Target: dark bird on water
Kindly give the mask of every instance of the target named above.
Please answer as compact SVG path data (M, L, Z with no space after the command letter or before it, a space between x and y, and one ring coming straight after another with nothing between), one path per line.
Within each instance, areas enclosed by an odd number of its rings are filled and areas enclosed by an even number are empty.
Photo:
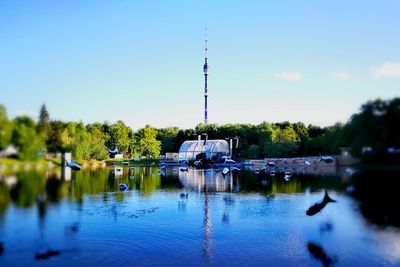
M336 200L331 199L328 194L327 190L325 190L325 193L324 198L313 205L306 211L306 215L311 216L312 216L321 211L328 203L332 202L336 202Z

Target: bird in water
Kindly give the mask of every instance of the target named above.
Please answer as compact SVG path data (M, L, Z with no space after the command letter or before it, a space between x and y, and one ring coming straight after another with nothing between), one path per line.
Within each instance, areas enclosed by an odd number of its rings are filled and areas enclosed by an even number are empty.
M128 186L126 184L122 183L118 185L120 186L119 187L120 191L124 191L128 189Z
M66 165L64 166L69 167L73 170L75 170L79 171L81 168L81 167L77 162L73 161L70 162L66 161L65 160Z
M334 162L334 158L330 156L321 156L319 160L320 161L318 162L323 161L326 163L330 163Z
M181 167L178 169L182 172L186 172L184 171L188 172L188 167Z
M284 179L287 181L289 181L292 176L292 172L288 171L286 171L284 175Z
M316 214L322 210L328 203L332 202L336 202L336 200L331 199L328 194L327 190L325 190L325 193L324 198L313 205L306 211L306 215L311 216L315 215Z

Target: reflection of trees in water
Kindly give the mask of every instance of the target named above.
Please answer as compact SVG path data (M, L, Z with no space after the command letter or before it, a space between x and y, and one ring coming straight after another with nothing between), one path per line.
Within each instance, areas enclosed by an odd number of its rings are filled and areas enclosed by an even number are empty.
M293 175L290 181L285 181L281 172L272 177L265 173L255 174L254 172L245 170L240 172L240 191L245 192L259 192L268 195L272 195L280 193L290 194L297 193L303 193L310 189L314 190L327 189L332 189L340 192L346 188L346 184L341 181L340 177L332 176L327 177L325 176L294 174ZM263 183L263 179L268 181Z
M398 199L400 184L400 169L388 169L380 168L375 170L361 171L354 176L354 186L355 190L353 194L354 197L359 200L362 214L373 223L380 225L391 225L400 226L400 214L398 208Z
M8 206L10 201L10 196L8 190L9 190L7 186L4 182L0 182L0 220L3 216L3 215L7 209Z
M161 184L161 179L159 174L154 173L153 175L148 175L143 177L143 179L140 179L140 191L143 195L148 196L150 195L159 188L160 188Z
M183 187L178 177L179 176L168 175L167 176L163 176L161 180L160 181L161 188L166 189L182 189Z
M46 192L47 198L50 202L54 202L56 203L60 201L66 194L65 188L66 189L68 188L64 187L63 186L63 182L59 179L53 176L46 180Z
M72 179L69 181L62 180L54 173L46 173L46 171L32 171L20 172L16 174L17 180L15 184L10 187L4 182L0 182L0 215L4 213L9 204L10 200L20 207L31 207L38 203L39 213L44 216L48 201L49 202L59 203L65 196L70 202L75 201L82 204L85 195L97 194L107 192L119 192L118 184L123 183L129 185L129 190L139 189L144 196L150 195L158 189L163 187L160 176L157 172L155 168L138 168L131 172L126 171L124 176L117 178L112 174L110 169L102 169L90 171L81 171L72 173ZM168 188L174 188L178 186L179 181L176 177L169 182L163 185ZM116 197L120 200L124 198L126 194L118 193ZM132 176L131 180L128 176Z
M45 192L46 180L44 174L39 172L22 172L17 174L17 178L18 180L16 184L11 188L10 192L10 196L12 200L17 206L22 207L30 207L34 205L36 201L36 196Z

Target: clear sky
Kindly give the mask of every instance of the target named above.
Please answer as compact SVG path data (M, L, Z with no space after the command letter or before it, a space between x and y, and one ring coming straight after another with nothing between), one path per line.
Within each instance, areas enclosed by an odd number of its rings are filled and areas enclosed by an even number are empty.
M203 121L203 96L204 28L208 26L210 75L209 80L209 122L214 123L252 123L285 121L301 121L307 124L330 125L338 121L345 122L365 101L379 97L384 99L400 96L400 1L337 0L333 1L250 1L219 0L215 1L165 0L107 1L17 1L5 0L0 2L0 102L6 106L11 117L22 114L37 116L41 104L45 102L52 118L85 122L122 120L135 129L151 124L156 127L176 126L193 127Z

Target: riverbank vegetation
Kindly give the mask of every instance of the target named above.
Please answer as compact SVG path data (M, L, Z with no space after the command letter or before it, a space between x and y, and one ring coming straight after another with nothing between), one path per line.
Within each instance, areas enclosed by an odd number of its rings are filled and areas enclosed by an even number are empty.
M211 124L199 124L193 129L180 129L176 127L172 127L157 129L148 125L135 132L121 120L114 123L105 122L101 123L97 122L85 125L81 122L66 122L58 120L51 120L45 105L41 107L38 122L27 116L19 116L12 119L8 118L5 107L0 104L0 151L12 144L18 149L17 158L21 160L34 160L42 157L47 153L72 152L73 158L79 161L92 159L103 160L108 158L108 149L117 149L126 156L142 158L155 159L167 152L177 152L182 142L189 139L196 139L198 134L207 134L209 139L240 138L238 152L242 158L280 157L303 156L325 154L338 154L340 147L350 147L353 155L359 156L365 148L376 153L384 153L391 147L393 152L400 148L400 97L389 100L376 100L367 102L361 106L360 111L352 116L347 123L338 123L332 126L322 127L314 125L306 125L301 122L292 123L287 121L276 123L263 122L257 125L247 124L227 124L223 125Z

